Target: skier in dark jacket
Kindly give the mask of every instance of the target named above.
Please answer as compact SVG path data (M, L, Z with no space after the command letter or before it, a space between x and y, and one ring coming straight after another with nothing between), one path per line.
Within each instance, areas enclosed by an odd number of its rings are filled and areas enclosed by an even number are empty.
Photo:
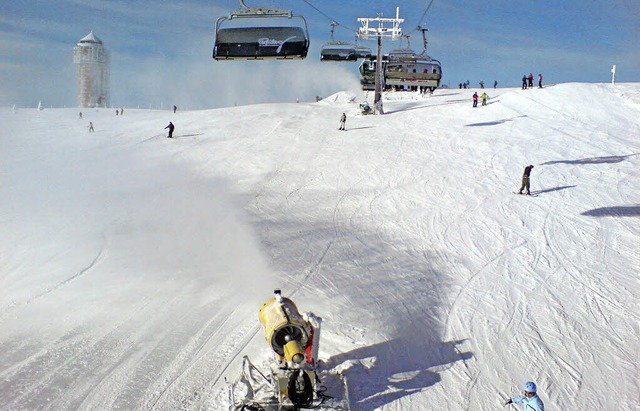
M522 178L522 184L518 194L522 194L523 189L527 188L526 189L526 194L530 196L530 174L532 170L535 167L532 165L527 165L529 166L525 167L524 172Z
M168 127L169 131L168 138L172 138L173 133L175 126L171 123L173 122L169 122L168 126L165 127L166 130Z
M526 89L527 87L527 76L525 75L523 75L522 82L522 89Z
M474 92L473 97L472 95L473 101L473 107L477 107L478 101L478 96L477 92Z

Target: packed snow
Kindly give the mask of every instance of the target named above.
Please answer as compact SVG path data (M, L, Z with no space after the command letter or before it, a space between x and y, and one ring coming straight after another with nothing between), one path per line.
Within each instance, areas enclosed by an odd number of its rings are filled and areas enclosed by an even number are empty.
M272 357L256 318L259 308L277 287L301 309L323 317L320 353L323 370L346 377L350 410L502 410L504 399L520 394L523 382L535 380L547 410L640 410L640 279L640 83L606 84L569 83L531 89L488 89L488 105L471 108L472 89L442 89L429 96L406 92L385 93L384 116L362 116L357 105L373 96L341 93L316 103L267 104L188 112L129 110L118 116L110 109L66 109L1 109L0 151L0 409L104 410L109 409L228 410L227 384L238 375L243 354L262 366ZM531 177L532 196L517 195L524 166L535 165ZM177 127L171 140L163 129L171 120ZM337 130L341 113L347 113L346 131Z

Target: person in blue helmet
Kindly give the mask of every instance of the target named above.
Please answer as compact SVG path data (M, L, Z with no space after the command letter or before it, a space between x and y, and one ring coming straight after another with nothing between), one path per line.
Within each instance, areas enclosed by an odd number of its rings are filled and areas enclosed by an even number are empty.
M524 384L523 389L524 390L523 395L514 397L509 399L505 402L505 406L513 403L515 404L523 404L523 411L544 411L544 405L541 399L537 394L537 388L535 382L528 382Z

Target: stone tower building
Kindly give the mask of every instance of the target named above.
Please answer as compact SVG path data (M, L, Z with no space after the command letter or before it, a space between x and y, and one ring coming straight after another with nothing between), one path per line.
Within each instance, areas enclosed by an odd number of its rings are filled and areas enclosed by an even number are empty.
M110 58L109 53L105 48L102 41L91 32L79 41L73 50L73 61L78 67L78 107L108 107L110 98L109 91L109 74Z

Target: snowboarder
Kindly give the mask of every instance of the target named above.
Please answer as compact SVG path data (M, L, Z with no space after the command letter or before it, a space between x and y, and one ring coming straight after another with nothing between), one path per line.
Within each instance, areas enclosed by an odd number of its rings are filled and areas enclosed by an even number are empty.
M169 122L168 126L165 127L166 130L168 127L169 131L168 138L172 138L173 133L175 126L171 123L173 122Z
M478 96L477 92L474 92L473 97L472 95L473 101L473 107L477 107L478 101Z
M479 80L479 84L481 89L484 89L484 83L482 80L480 82Z
M497 80L495 82L494 80L494 85L493 86L495 90L497 88L497 84L498 84Z
M542 88L542 80L543 78L541 74L539 74L538 79L538 84L539 88Z
M481 96L480 96L482 100L482 105L485 106L487 105L487 101L488 95L487 96L486 92L483 92Z
M530 73L528 79L528 87L531 88L533 87L533 77L532 73Z
M343 112L340 121L340 126L339 130L347 130L345 129L346 121L346 114L344 113Z
M94 127L92 122L89 122L89 127L88 125L89 131L90 132L94 132Z
M524 390L523 395L514 397L509 399L505 402L505 406L516 402L516 404L520 403L524 404L523 410L528 411L544 411L544 405L541 399L537 394L537 388L535 382L526 382L523 388Z
M522 194L523 189L527 188L526 189L526 194L531 196L530 191L530 174L532 170L534 167L533 165L529 165L525 167L524 172L522 178L522 184L518 194Z
M176 113L177 109L177 106L175 105L173 105L173 113Z

